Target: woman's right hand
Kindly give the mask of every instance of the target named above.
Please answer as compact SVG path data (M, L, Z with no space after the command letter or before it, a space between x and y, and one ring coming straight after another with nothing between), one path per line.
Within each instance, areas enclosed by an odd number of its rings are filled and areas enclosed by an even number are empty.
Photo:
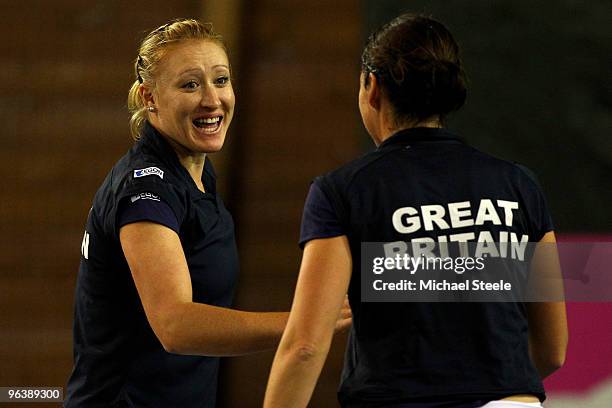
M352 312L348 298L348 296L345 296L344 302L341 309L336 322L335 329L335 333L341 333L345 332L349 330L352 324Z

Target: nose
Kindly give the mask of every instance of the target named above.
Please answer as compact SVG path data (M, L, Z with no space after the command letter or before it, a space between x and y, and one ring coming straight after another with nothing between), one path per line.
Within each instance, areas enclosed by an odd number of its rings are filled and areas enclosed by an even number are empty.
M221 101L219 97L217 88L211 84L207 84L201 87L201 96L200 105L207 108L217 108L221 106Z

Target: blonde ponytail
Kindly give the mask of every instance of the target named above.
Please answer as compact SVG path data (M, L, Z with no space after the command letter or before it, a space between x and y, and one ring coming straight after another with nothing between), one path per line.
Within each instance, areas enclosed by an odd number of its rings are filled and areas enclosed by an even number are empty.
M141 131L147 118L146 108L142 99L139 93L140 83L137 79L131 86L128 96L127 106L131 114L130 123L129 121L131 135L134 140L138 139Z

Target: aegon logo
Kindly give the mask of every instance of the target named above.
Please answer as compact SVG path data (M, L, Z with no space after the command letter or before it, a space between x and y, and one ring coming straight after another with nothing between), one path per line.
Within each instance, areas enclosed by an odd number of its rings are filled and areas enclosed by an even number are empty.
M152 175L156 175L162 179L163 179L164 172L160 169L157 167L149 167L147 168L134 170L134 174L133 177L136 178Z

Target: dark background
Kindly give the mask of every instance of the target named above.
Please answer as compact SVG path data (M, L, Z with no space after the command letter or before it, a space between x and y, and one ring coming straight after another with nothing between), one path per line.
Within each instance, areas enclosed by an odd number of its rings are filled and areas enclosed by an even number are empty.
M217 0L129 1L0 1L3 40L0 44L0 120L2 124L0 234L0 386L63 386L71 368L72 299L85 220L94 193L113 164L130 147L126 102L137 46L144 33L175 17L193 17L212 22L227 37L236 81L237 110L223 153L212 155L226 200L236 219L242 273L236 307L248 310L289 310L301 254L296 245L302 206L310 180L373 147L362 127L357 108L359 57L368 30L404 10L427 12L447 24L462 46L470 83L467 106L450 120L450 128L484 151L525 164L537 174L547 194L558 232L612 232L609 212L612 191L609 180L612 168L610 67L612 53L610 31L611 4L607 1L495 1ZM221 405L228 407L260 407L273 352L226 360L222 372ZM311 407L333 407L345 337L336 339Z
M450 126L484 151L528 166L537 174L548 196L556 228L560 232L608 232L612 230L612 218L608 209L612 199L612 140L609 133L612 128L612 46L610 24L612 16L612 3L604 0L584 1L482 1L465 0L435 1L363 0L365 26L374 28L404 11L421 12L433 16L447 25L463 49L464 64L470 81L466 106L450 122Z

